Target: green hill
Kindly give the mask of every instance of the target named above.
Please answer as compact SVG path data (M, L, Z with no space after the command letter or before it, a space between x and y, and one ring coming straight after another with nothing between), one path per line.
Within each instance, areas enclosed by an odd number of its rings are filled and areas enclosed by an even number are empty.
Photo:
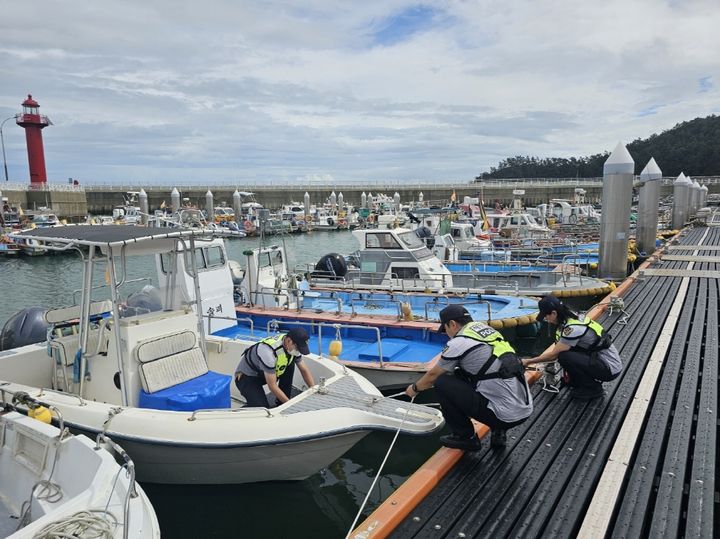
M668 130L645 139L637 139L626 145L635 162L635 174L639 174L653 156L665 176L677 176L682 172L690 176L708 176L720 174L720 117L713 115L680 123ZM489 171L481 173L476 179L564 177L599 177L603 175L603 164L610 153L606 152L578 158L544 158L525 156L518 156L505 159Z

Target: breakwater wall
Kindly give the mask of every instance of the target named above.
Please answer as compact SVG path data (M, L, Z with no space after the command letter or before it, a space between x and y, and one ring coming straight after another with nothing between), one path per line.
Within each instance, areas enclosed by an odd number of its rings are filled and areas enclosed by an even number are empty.
M272 210L292 201L302 202L305 191L310 195L311 204L323 204L333 191L337 194L342 193L347 203L359 205L362 192L391 196L398 191L402 202L418 201L421 193L425 202L446 206L454 192L458 203L466 196L482 197L487 206L498 200L501 204L511 204L514 189L524 189L523 202L527 207L545 203L554 198L572 199L577 188L584 189L586 202L599 202L602 194L602 178L586 179L535 179L493 180L469 183L443 183L431 184L426 182L318 183L267 183L228 185L193 184L189 185L96 184L77 186L49 183L44 190L31 190L25 185L11 183L0 186L2 196L7 196L11 205L18 205L30 210L45 206L50 207L61 217L77 220L89 215L110 215L113 207L124 204L126 192L144 189L148 195L149 206L152 211L164 204L170 206L172 188L177 188L182 198L201 208L205 208L205 196L208 190L213 193L215 205L232 205L232 197L235 190L254 193L254 199ZM720 193L720 177L695 178L701 184L707 185L710 193ZM661 196L671 195L673 178L662 178Z

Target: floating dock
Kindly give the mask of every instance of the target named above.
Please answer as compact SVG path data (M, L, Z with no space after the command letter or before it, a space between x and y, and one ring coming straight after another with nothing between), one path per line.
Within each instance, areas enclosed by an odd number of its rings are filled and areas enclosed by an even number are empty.
M569 537L717 537L720 517L717 473L718 399L718 320L720 268L720 227L688 229L632 276L612 296L622 294L623 309L606 297L605 308L592 314L611 333L624 361L624 370L617 380L605 384L606 397L589 402L573 401L564 387L556 395L533 385L535 412L528 421L508 432L508 447L493 452L485 440L483 450L464 454L459 450L442 448L349 535L353 538Z

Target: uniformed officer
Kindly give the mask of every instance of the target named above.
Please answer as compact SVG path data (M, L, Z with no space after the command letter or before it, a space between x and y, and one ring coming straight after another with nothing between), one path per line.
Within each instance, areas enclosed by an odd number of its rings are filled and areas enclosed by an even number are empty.
M530 416L533 410L532 398L523 371L522 363L511 346L500 333L481 322L474 322L470 314L461 304L451 304L440 312L440 332L446 332L451 339L442 353L439 361L416 382L407 387L406 392L412 398L421 391L434 387L446 421L452 433L441 437L441 442L444 446L468 450L477 450L481 447L470 418L475 418L491 428L491 447L504 447L506 443L506 429L521 423Z
M622 362L618 351L601 325L588 317L579 317L555 296L544 296L538 304L539 310L538 320L544 320L556 326L555 343L550 346L539 356L522 360L524 365L553 361L557 359L568 375L573 397L582 400L590 400L604 396L602 382L610 381L618 377L622 368Z
M248 407L270 407L263 387L266 383L271 393L275 396L278 405L288 401L291 396L293 374L296 363L307 386L312 387L315 381L309 369L302 361L302 354L309 354L308 335L304 328L295 328L285 333L263 339L244 351L235 373L235 382L236 386L245 399Z

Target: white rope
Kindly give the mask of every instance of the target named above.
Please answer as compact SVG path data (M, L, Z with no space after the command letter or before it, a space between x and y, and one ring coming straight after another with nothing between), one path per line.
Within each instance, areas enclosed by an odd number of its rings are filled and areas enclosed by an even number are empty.
M33 536L33 539L75 539L79 537L86 539L112 539L115 531L118 525L118 521L112 513L104 510L89 510L87 511L81 511L61 520L48 524Z
M405 412L403 419L395 434L388 450L369 489L351 526L346 536L346 539L350 539L350 537L357 524L358 520L361 515L378 480L382 472L384 466L392 450L402 428L403 427L411 407L408 407ZM412 404L416 397L412 397L409 404Z

